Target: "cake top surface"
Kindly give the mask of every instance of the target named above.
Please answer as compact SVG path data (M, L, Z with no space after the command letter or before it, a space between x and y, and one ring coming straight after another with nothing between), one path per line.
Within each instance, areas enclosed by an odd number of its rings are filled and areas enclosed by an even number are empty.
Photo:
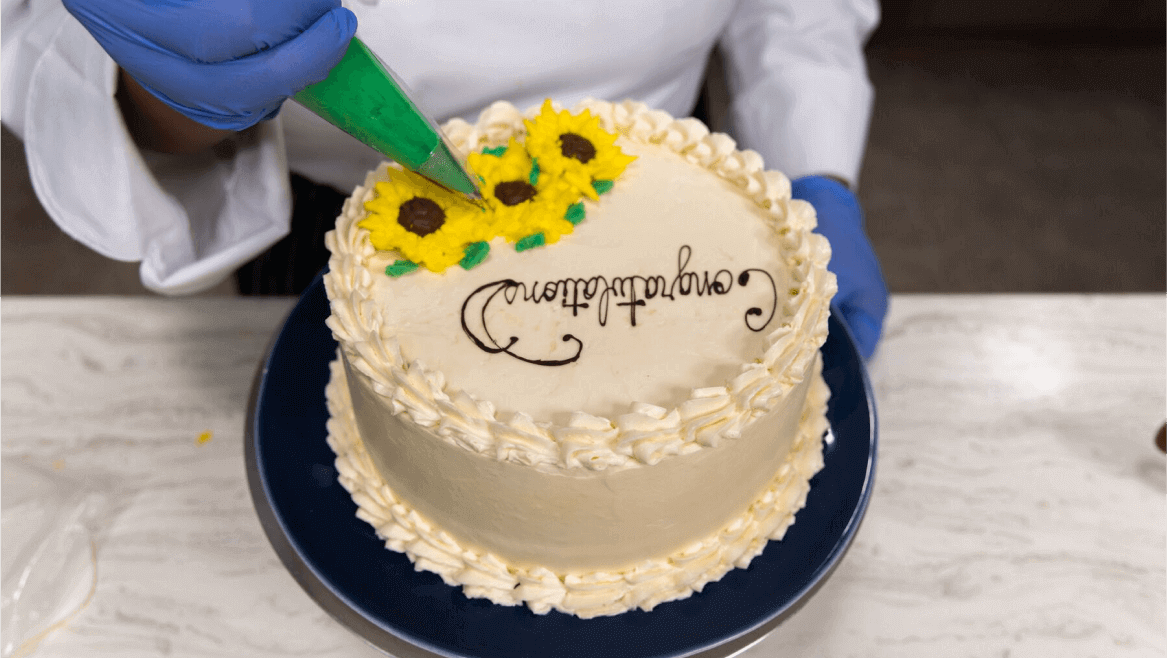
M765 212L731 183L657 145L628 142L622 149L637 156L610 191L588 207L586 220L555 244L519 252L498 240L486 261L469 271L456 266L437 274L424 269L399 278L374 276L370 287L404 354L445 375L447 382L480 400L490 400L500 413L526 412L535 420L564 424L575 410L612 418L630 412L633 401L672 409L686 400L693 388L723 385L739 373L741 364L762 356L766 335L787 319L777 303L792 287L772 223L765 220ZM399 257L381 251L369 260L369 270L382 271Z
M814 209L789 197L789 182L780 173L763 171L758 155L736 150L728 136L711 134L696 120L677 120L634 103L617 104L589 101L575 111L593 113L629 160L604 194L582 201L585 217L545 246L516 251L517 233L489 241L489 254L469 269L449 264L459 259L448 257L441 273L423 267L400 276L401 252L374 249L368 228L375 184L390 175L380 169L353 195L328 242L334 256L326 283L334 306L330 324L355 367L383 384L384 393L399 410L448 433L448 439L480 451L491 445L499 458L535 464L593 468L650 463L668 455L619 443L633 434L673 427L682 442L671 455L729 438L802 377L805 364L825 338L826 311L835 283L825 268L830 253L824 239L812 234ZM523 140L536 107L523 114L507 104L495 104L473 125L455 121L445 128L455 145L473 153ZM517 431L528 438L519 449L498 451L498 435ZM563 447L586 436L587 459Z

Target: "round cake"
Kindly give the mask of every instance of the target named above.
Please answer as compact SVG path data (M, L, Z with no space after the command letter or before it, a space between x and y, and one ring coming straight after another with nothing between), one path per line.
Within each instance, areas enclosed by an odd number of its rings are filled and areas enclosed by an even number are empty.
M326 241L332 257L324 281L332 309L328 324L340 346L328 389L329 435L342 482L385 544L472 597L589 617L614 614L688 596L736 567L745 568L770 540L780 540L806 499L810 479L820 468L828 391L821 377L821 356L835 279L825 268L831 254L810 205L790 198L789 180L695 119L678 119L640 104L589 100L568 111L550 102L523 112L503 102L488 108L474 125L456 119L443 130L482 181L484 201L478 206L387 164L356 188Z

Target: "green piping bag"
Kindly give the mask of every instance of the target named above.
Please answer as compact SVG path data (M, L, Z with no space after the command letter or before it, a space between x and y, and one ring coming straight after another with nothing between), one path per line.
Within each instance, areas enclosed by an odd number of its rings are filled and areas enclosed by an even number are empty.
M444 187L464 194L476 200L481 198L475 177L469 173L463 161L447 141L435 122L423 113L403 89L403 85L362 41L354 36L341 60L330 72L327 78L300 91L293 98L308 109L392 160Z

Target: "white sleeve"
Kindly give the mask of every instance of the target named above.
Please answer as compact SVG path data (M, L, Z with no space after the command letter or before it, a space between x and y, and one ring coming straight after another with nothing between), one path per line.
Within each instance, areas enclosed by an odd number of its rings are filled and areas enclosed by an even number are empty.
M253 131L241 135L232 148L193 156L169 156L138 151L123 121L114 95L117 89L117 65L59 1L2 0L3 60L2 119L24 142L32 186L48 214L65 233L108 258L141 262L140 277L146 288L165 294L188 294L212 287L287 233L291 209L290 190L283 137L278 120L261 124Z
M792 178L812 174L833 174L857 184L870 119L873 94L862 47L880 18L876 0L742 0L736 9L720 41L730 99L728 127L743 146L760 152L769 167L779 169Z

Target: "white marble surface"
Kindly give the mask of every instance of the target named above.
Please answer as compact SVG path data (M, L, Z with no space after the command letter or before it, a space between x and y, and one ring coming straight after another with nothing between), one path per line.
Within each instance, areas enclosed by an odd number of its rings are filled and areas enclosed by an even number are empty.
M1165 298L1161 296L895 296L883 346L871 369L879 411L880 449L874 496L856 542L832 577L803 608L745 656L1161 656L1167 654L1165 504L1167 469L1152 439L1166 417ZM320 610L284 569L262 532L248 495L242 453L245 405L258 361L292 302L286 299L6 298L0 304L2 458L76 479L105 494L110 504L97 539L98 581L94 598L69 624L43 641L36 656L271 656L356 657L381 655Z

